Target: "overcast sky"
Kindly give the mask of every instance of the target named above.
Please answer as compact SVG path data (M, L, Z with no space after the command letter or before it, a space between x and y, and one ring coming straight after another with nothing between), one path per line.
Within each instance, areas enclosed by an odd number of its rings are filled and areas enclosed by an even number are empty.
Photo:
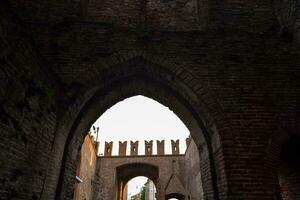
M143 185L147 182L147 178L142 176L139 177L138 177L131 179L128 183L128 199L130 199L130 197L140 192L142 187L143 187Z
M153 153L156 154L156 140L165 140L165 153L171 153L171 139L175 140L180 139L180 153L184 153L186 147L185 140L189 135L189 131L183 123L177 116L176 114L167 107L152 99L139 95L124 100L116 104L109 109L102 115L98 119L94 124L94 126L99 127L99 133L98 140L100 140L100 153L104 152L105 141L109 142L114 141L113 151L113 155L117 155L118 151L119 141L128 141L127 148L127 154L129 154L130 146L130 141L134 141L139 140L139 154L144 155L144 140L154 140L153 145Z
M180 119L175 115L173 111L152 99L139 95L124 100L116 104L109 109L102 115L98 119L94 124L95 127L99 127L99 134L98 139L100 142L100 154L103 154L104 150L105 141L109 142L114 141L113 151L113 155L117 155L118 151L119 141L128 141L127 146L127 155L129 155L130 149L130 141L140 141L139 146L139 155L144 155L144 140L153 140L153 153L157 154L156 145L156 140L165 140L165 154L171 154L171 139L175 140L180 139L180 153L185 153L186 145L185 140L189 135L189 131ZM143 186L147 179L144 177L139 177L129 182L128 193L135 194L139 192L141 187Z

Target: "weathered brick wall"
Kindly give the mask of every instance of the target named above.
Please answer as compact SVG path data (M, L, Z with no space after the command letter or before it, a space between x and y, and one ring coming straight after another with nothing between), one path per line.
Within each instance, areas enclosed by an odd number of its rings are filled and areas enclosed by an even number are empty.
M199 152L196 145L193 139L187 148L185 155L185 179L186 188L189 193L190 199L193 200L202 200L203 198L203 192L201 175L200 166Z
M89 20L105 23L110 23L124 27L132 27L144 29L145 28L152 30L172 30L181 31L200 30L204 28L205 16L205 4L206 2L202 0L178 0L174 1L148 0L131 0L121 1L123 0L116 1L106 0L104 1L91 1L87 9L87 15Z
M0 107L0 178L0 199L39 199L45 189L45 179L52 175L48 173L48 168L51 163L48 163L49 158L55 136L55 129L57 120L55 102L55 78L44 63L42 70L41 65L42 61L37 51L32 47L32 43L28 33L21 27L16 18L0 4Z
M45 180L47 176L48 162L54 136L56 121L56 117L49 99L45 95L39 86L46 83L40 81L40 76L31 76L27 70L21 71L22 67L10 57L10 65L0 69L1 83L1 112L0 116L1 120L0 125L1 139L0 144L1 148L0 159L0 172L1 186L0 199L38 199L43 191ZM27 47L23 48L19 47L20 51L28 51ZM28 62L25 56L24 62Z
M97 157L95 145L94 140L91 135L87 135L84 140L80 153L80 164L79 166L77 175L82 181L81 183L77 183L75 187L74 196L74 200L92 200L93 198L94 181L96 172Z

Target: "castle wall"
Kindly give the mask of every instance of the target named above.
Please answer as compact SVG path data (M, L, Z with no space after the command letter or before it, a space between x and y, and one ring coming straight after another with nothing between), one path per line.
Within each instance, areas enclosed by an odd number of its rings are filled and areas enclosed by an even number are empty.
M116 156L107 155L107 156L98 157L97 178L95 188L95 199L101 198L105 200L115 199L118 189L118 184L120 181L120 174L118 174L118 167L130 164L148 164L157 167L159 176L157 180L151 180L156 183L157 191L157 195L159 199L164 199L165 195L177 192L192 200L197 199L203 199L203 193L200 169L200 162L198 149L194 141L189 138L189 142L187 142L187 149L185 154L178 154L179 149L179 140L172 143L173 155L167 155L162 154L156 155L144 155L132 154L125 157L122 153ZM147 176L147 174L141 174L137 171L135 176ZM138 141L134 143L137 148ZM146 144L145 151L149 148ZM124 150L124 147L119 147L123 150ZM160 151L164 151L163 147ZM110 146L112 149L112 142Z
M77 176L83 181L80 183L76 183L74 194L74 199L72 200L92 200L93 196L94 184L94 179L96 171L96 167L97 157L95 146L93 139L90 135L87 135L82 146L80 153L81 157L79 166L78 167Z
M117 173L116 168L123 165L133 163L142 163L152 165L158 167L159 171L159 183L158 190L163 191L168 183L168 181L172 174L172 170L174 163L177 165L176 170L180 177L182 182L184 178L184 164L185 160L183 155L166 155L162 156L128 156L124 157L120 156L104 157L99 157L100 164L98 170L99 175L97 178L98 185L95 187L97 195L96 194L95 200L100 198L104 200L110 200L115 199L115 195L117 191L117 187L116 183L117 179Z

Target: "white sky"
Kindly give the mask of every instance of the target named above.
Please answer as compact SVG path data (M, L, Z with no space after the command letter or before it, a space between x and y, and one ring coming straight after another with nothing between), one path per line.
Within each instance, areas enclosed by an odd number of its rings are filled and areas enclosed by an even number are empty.
M141 190L141 189L146 182L148 178L141 176L134 178L130 180L127 184L128 184L128 195L127 199L130 199L130 197L140 192Z
M139 155L144 155L144 140L153 140L153 153L156 154L156 140L165 140L165 154L171 154L171 139L175 140L180 139L180 153L184 153L186 148L185 140L189 135L189 131L183 123L177 116L176 114L167 107L152 99L139 95L124 100L116 104L109 109L102 115L98 119L94 124L94 126L99 127L99 133L98 140L100 140L100 154L104 152L105 141L109 142L114 141L113 150L113 155L117 155L118 151L119 141L127 141L127 155L129 155L130 147L130 141L134 141L139 140ZM91 131L93 133L92 128Z

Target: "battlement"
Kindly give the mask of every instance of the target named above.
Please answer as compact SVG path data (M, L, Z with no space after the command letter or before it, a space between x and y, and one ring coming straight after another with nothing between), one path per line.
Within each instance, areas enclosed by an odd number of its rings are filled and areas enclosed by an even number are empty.
M142 155L139 154L139 145L140 141L119 141L118 154L116 155L112 155L112 153L114 146L114 142L110 141L110 142L105 141L104 153L99 156L109 157L113 156L157 156L166 155L165 152L165 140L156 140L156 145L157 150L156 154L154 154L153 149L153 144L155 141L151 140L149 141L145 140L144 143L144 154ZM168 155L180 155L180 140L172 140L170 141L171 145L171 154ZM127 147L130 142L130 150L129 155L127 153ZM190 137L186 139L187 148L188 147L190 139ZM97 145L97 150L99 153L99 146L101 145Z

